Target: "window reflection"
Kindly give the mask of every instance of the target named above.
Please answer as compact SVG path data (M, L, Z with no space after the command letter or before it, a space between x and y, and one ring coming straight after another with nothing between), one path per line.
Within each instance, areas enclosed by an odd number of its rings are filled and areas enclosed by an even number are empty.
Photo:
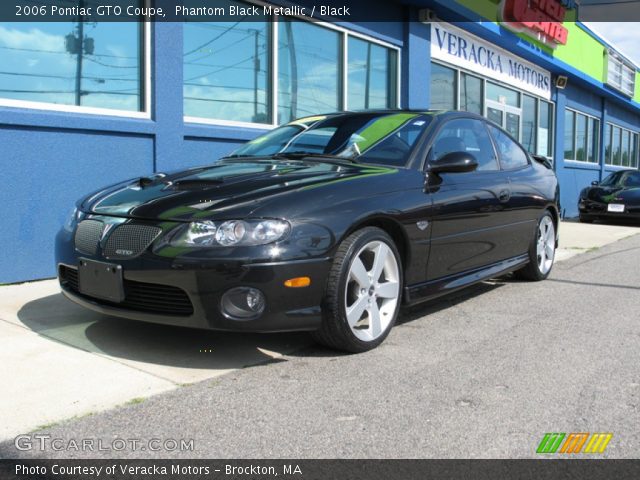
M287 122L304 115L340 110L341 87L340 34L332 30L301 21L280 21L278 36L279 67L278 74L278 88L279 122Z
M482 80L479 78L465 73L461 73L460 80L460 110L462 110L479 114L482 114Z
M348 108L352 110L358 109L391 108L396 106L396 67L397 63L396 52L385 47L354 37L350 36L348 46L348 80L349 84L348 95Z
M432 62L431 67L431 81L430 88L431 108L438 110L451 110L455 109L455 97L456 87L455 83L456 71L438 64Z
M267 16L252 16L252 21L222 22L209 23L199 22L185 22L184 27L184 112L186 116L260 123L271 123L271 114L269 86L270 82L270 24ZM242 5L236 1L230 3Z
M7 99L133 111L144 111L143 74L143 24L135 22L104 22L100 23L68 22L14 22L0 24L0 57L2 61L0 68L0 97ZM60 2L72 6L76 2Z
M521 142L524 147L530 152L536 152L536 138L536 99L527 95L523 95L522 141Z
M551 147L552 149L552 127L553 123L552 116L552 108L550 103L540 100L539 103L539 115L538 138L538 154L550 157L552 156Z
M564 138L564 158L570 160L575 159L575 129L574 112L567 110L565 112L565 117L564 121L565 125Z

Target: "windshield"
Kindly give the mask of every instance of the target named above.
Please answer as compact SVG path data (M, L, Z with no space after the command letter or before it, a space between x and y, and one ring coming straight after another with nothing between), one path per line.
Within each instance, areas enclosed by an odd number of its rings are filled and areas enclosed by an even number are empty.
M619 182L621 178L624 173L623 171L619 171L611 174L604 179L600 184L602 186L613 186L619 183Z
M271 131L249 142L234 152L233 157L297 154L322 155L356 160L360 162L394 166L405 166L421 134L431 122L431 115L421 113L408 113L386 112L384 113L365 113L312 117L295 121Z

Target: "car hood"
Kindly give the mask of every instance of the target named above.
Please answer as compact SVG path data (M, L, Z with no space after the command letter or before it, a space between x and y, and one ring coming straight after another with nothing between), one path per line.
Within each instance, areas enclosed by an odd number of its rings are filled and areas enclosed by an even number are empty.
M626 188L618 186L611 187L593 187L588 190L586 196L589 200L602 203L612 203L621 202L640 203L640 188Z
M84 212L102 215L159 220L190 221L201 219L229 218L233 216L246 217L271 198L300 190L373 175L395 172L397 170L384 167L344 162L269 160L242 161L234 160L223 160L213 165L169 174L156 174L150 177L137 178L99 191L85 198L80 207Z

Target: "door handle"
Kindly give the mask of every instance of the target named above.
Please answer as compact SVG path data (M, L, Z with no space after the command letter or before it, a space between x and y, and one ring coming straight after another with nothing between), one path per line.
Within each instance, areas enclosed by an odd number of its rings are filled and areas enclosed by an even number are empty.
M500 202L505 203L509 201L510 199L510 190L506 189L500 191L498 197Z

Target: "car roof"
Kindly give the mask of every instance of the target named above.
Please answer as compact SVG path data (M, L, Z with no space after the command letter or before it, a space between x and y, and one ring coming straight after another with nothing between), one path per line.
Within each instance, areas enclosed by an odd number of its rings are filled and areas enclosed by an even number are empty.
M385 109L369 109L326 112L318 115L336 116L339 115L355 115L401 113L412 113L434 115L442 115L446 114L459 115L470 115L482 117L476 114L470 112L455 110L420 109L383 108Z

